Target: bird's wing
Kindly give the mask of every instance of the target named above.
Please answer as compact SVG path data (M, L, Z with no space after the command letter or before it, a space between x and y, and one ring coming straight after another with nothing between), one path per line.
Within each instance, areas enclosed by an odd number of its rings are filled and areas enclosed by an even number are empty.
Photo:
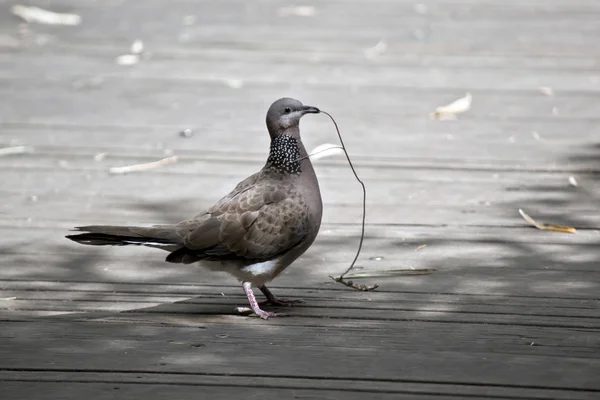
M224 204L228 203L234 199L239 195L245 191L250 190L255 187L256 182L259 178L260 172L257 172L238 183L234 189L228 194L219 200L217 203L207 210L197 215L191 220L182 221L181 225L196 219L201 219L208 213L210 213L217 209L221 208Z
M199 259L217 260L232 259L242 259L253 260L270 259L298 245L307 234L308 220L308 209L302 197L293 186L281 187L268 182L255 183L245 187L233 195L229 195L205 213L178 225L178 234L183 237L184 251L188 253L192 252Z

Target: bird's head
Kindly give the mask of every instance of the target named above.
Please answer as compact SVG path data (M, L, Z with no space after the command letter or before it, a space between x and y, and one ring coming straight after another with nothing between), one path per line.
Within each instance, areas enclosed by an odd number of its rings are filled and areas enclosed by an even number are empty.
M274 138L283 133L290 128L297 127L302 116L308 113L320 113L319 109L315 107L303 105L300 101L290 98L281 98L273 103L270 107L267 113L266 122L271 138Z

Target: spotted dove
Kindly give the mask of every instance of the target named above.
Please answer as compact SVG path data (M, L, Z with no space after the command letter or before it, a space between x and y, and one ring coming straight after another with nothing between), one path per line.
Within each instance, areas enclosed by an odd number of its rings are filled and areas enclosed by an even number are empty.
M74 229L83 233L65 236L76 242L88 245L138 245L158 248L171 252L166 258L167 262L188 264L196 262L210 269L228 272L240 280L253 313L265 319L283 314L262 310L253 293L252 286L258 287L267 298L267 304L284 305L292 302L277 299L265 286L308 249L315 239L319 230L322 216L322 203L317 178L300 136L299 121L306 113L319 113L319 108L303 105L300 101L290 98L282 98L273 103L267 113L266 122L271 141L269 156L264 167L258 172L241 181L232 191L211 207L192 218L173 225L157 225L149 227L121 226L82 226Z

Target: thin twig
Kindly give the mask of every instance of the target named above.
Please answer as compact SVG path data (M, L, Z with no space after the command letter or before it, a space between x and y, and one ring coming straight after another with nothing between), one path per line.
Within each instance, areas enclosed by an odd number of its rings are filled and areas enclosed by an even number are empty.
M357 284L352 281L345 281L344 276L352 270L360 254L364 240L366 215L366 188L362 180L361 180L356 172L345 146L337 124L333 117L328 112L320 111L327 115L332 121L336 129L341 145L341 147L347 159L351 169L356 179L361 185L363 192L362 212L361 235L357 251L353 261L344 273L337 277L329 276L332 280L361 291L372 291L380 286L377 284L371 285Z
M333 149L342 149L343 151L343 147L339 146L334 146L336 147L331 147L325 148L321 150L317 151L302 157L297 158L295 161L301 161L305 159L310 158L319 154L329 151Z
M11 10L13 14L21 18L29 23L33 22L42 24L55 25L79 25L81 22L81 17L75 14L57 13L36 7L19 5L14 5Z
M174 163L178 161L178 156L171 156L157 161L148 163L119 167L113 167L108 170L112 174L122 174L147 170Z
M0 148L0 156L19 154L29 153L34 152L32 148L28 146L12 146L14 147L10 147Z
M560 232L567 233L576 233L576 229L574 227L547 223L540 223L535 220L527 214L521 209L517 210L525 220L532 225L538 229L541 230Z

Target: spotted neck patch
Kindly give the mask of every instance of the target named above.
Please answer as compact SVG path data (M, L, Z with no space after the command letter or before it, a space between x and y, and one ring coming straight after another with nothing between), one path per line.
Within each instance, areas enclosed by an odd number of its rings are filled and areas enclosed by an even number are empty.
M267 167L277 170L278 172L292 174L298 174L301 172L300 161L300 151L297 139L287 135L279 135L271 141L271 144L269 156L267 160Z

